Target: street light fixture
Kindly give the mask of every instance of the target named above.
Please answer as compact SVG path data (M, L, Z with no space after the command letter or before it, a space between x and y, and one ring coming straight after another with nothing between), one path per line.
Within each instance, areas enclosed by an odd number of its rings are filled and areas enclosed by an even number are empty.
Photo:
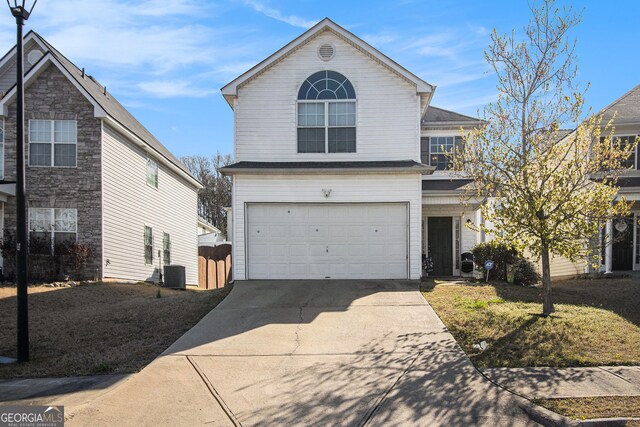
M12 2L6 0L9 8L16 21L17 30L16 57L16 144L16 221L17 231L16 235L17 287L17 362L25 362L29 360L28 296L27 288L28 278L28 252L25 186L24 141L24 76L23 27L25 22L29 17L37 1L33 1L31 5L25 4L30 2L13 0Z

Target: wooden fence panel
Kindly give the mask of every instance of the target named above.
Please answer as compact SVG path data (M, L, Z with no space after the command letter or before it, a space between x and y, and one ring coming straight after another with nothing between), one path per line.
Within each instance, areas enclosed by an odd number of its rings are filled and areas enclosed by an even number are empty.
M214 247L206 246L200 246L198 249L199 255L198 259L199 273L199 288L204 289L214 289L223 287L229 284L232 280L231 273L232 258L231 257L231 244L223 244Z

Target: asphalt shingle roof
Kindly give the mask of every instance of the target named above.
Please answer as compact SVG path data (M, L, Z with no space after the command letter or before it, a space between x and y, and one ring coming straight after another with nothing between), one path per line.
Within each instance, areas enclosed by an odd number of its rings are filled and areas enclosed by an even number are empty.
M422 169L429 166L417 162L413 160L393 160L391 161L332 161L322 162L318 161L274 162L242 161L221 168L221 171L239 171L251 169L260 169L264 170L273 169L350 169L385 168Z
M616 112L618 112L614 120L614 124L635 123L640 123L640 84L639 84L599 112L603 115L603 120L606 121L610 120Z
M483 122L482 120L458 113L433 106L429 106L421 121L422 125L432 125L452 123L459 124L479 124Z
M440 180L432 179L427 180L422 180L422 191L450 191L461 190L465 186L474 181L471 179L444 179Z

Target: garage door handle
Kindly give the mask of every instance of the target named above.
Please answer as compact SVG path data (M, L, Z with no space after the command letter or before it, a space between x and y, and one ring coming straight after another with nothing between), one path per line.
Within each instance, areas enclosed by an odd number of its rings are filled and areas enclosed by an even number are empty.
M328 249L328 245L326 248L326 252L328 253L329 252Z

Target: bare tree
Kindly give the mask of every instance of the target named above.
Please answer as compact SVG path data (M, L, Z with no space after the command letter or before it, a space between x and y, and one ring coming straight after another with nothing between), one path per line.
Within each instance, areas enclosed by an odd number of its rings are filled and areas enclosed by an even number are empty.
M570 41L567 33L582 20L582 15L569 8L558 8L553 0L544 0L531 5L531 20L525 28L523 39L518 41L515 30L509 35L499 35L495 29L491 37L492 42L485 54L498 79L499 99L485 108L484 115L487 124L465 137L465 149L457 150L453 159L453 169L462 175L473 178L476 185L465 194L464 201L476 196L490 202L481 204L482 215L491 224L490 228L480 224L476 226L542 260L543 316L555 312L551 294L550 255L555 254L574 260L585 259L591 252L588 241L601 230L603 220L627 214L629 206L623 199L617 199L617 178L622 171L624 162L636 147L623 146L609 135L600 137L602 131L612 124L601 123L602 119L591 115L585 119L583 113L585 89L580 89L576 83L577 66L574 51L576 40ZM561 123L575 123L578 128L568 137L560 138L559 127Z
M232 157L228 154L223 155L218 152L214 156L208 157L200 155L186 156L180 159L197 179L203 184L204 188L199 191L198 198L198 212L201 217L214 225L221 230L223 234L227 234L225 213L223 208L231 205L231 194L232 182L230 177L223 176L219 171L219 169L232 163Z

